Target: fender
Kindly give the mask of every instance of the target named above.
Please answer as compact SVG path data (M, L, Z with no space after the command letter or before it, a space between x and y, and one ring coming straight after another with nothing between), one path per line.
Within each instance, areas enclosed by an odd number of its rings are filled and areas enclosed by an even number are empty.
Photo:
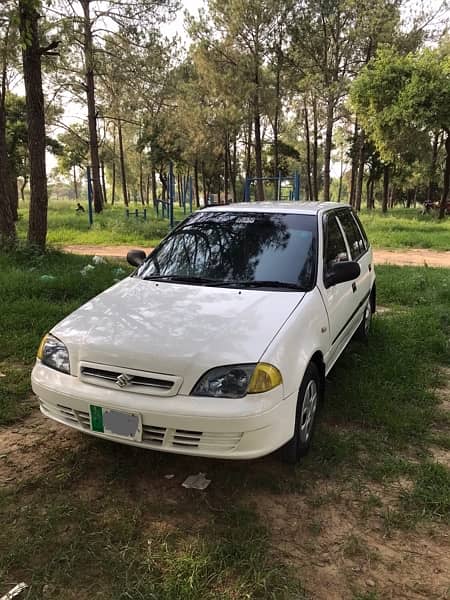
M306 369L314 354L320 352L325 357L331 344L328 317L324 304L317 286L311 291L306 293L302 301L291 314L264 353L261 360L273 364L278 367L283 377L284 394L285 398L298 391Z

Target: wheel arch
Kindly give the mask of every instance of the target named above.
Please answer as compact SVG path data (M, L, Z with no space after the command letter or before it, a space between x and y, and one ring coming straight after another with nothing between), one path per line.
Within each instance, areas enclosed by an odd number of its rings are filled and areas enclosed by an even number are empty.
M377 297L376 290L376 281L374 281L370 294L370 300L372 313L373 315L376 311L376 301Z
M325 365L323 355L321 351L317 350L312 356L310 362L311 363L315 364L315 365L318 369L320 375L321 381L322 391L323 391L325 383Z

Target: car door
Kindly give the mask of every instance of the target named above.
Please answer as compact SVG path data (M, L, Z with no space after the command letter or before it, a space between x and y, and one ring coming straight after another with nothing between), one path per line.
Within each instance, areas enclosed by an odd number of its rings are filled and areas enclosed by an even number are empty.
M372 276L372 256L366 238L364 237L351 209L349 208L344 208L337 211L337 218L342 228L349 248L351 259L360 265L360 276L353 282L354 302L354 308L357 312L358 325L363 317L364 311L370 296Z
M345 282L333 285L327 285L327 275L336 262L351 260L349 249L344 236L342 228L337 219L336 211L324 213L322 225L323 239L323 259L322 274L319 274L318 283L327 312L329 321L330 347L325 360L328 371L345 347L349 338L348 331L351 330L352 320L356 305L353 288L353 282Z

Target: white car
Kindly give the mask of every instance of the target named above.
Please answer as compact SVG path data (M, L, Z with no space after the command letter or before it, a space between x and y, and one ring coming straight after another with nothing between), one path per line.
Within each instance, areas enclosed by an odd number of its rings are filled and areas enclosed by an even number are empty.
M42 340L32 374L32 386L44 415L86 433L143 448L202 456L236 459L258 458L280 448L285 461L294 462L309 449L318 407L323 396L325 377L355 333L367 338L376 297L372 250L359 220L348 205L328 203L289 203L250 203L210 207L192 214L173 230L147 258L142 251L129 252L128 261L138 268L133 274L86 303L54 327Z

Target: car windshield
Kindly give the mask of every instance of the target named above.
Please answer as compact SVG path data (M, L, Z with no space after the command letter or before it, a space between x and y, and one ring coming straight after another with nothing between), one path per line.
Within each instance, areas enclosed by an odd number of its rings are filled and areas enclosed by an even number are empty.
M305 291L312 288L315 279L316 259L317 219L315 215L270 213L206 211L193 214L182 223L163 241L137 270L136 276L142 279L159 279L165 281L180 282L228 287L259 287L292 289Z

